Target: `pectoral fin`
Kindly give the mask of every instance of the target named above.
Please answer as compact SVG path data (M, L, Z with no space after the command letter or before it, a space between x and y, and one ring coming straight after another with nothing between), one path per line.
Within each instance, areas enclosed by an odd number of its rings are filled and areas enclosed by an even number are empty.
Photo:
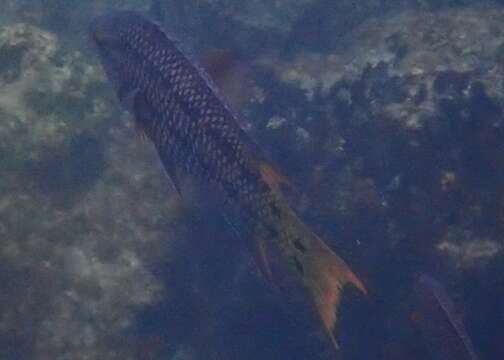
M173 163L174 162L164 162L166 174L169 179L173 189L175 190L180 197L182 197L180 187L176 173L176 169Z
M122 107L123 107L128 111L132 113L134 113L135 102L135 98L138 93L139 93L139 89L137 88L131 88L123 86L117 91L117 96L120 102Z
M127 94L125 98L121 100L127 103L125 106L131 106L135 121L135 128L142 138L146 136L145 129L146 124L152 121L155 114L152 113L152 107L150 106L142 93L138 91L132 91L131 93ZM162 161L166 173L174 190L181 196L181 191L176 172L177 172L175 164L171 159L167 158L167 155L163 153L158 153Z

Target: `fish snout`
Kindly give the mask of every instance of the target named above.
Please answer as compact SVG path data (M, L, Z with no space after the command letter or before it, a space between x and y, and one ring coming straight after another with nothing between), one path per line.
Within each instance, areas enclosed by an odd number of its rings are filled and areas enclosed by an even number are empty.
M115 32L111 25L110 19L106 16L101 16L94 19L90 24L89 28L89 32L91 37L97 45L101 46L111 44L117 40Z

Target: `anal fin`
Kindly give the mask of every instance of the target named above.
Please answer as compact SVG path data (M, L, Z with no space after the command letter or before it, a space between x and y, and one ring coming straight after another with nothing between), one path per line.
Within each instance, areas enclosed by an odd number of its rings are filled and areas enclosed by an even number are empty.
M266 243L263 238L256 238L254 241L254 245L255 247L254 252L256 263L260 271L262 276L273 286L274 286L272 270L269 261L270 261L268 256Z

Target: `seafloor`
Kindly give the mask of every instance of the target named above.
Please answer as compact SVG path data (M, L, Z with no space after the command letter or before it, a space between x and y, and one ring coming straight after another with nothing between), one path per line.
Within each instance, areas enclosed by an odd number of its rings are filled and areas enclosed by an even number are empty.
M210 359L334 359L319 335L305 331L258 275L251 256L222 219L204 206L179 197L171 188L151 145L137 137L129 117L121 110L102 71L86 30L95 15L116 9L135 9L148 13L182 41L184 47L206 67L234 108L244 114L241 124L297 186L293 203L304 220L350 263L369 288L368 298L350 290L341 308L337 332L343 359L503 359L504 347L504 1L438 0L292 0L239 2L227 0L149 1L1 0L0 27L0 359Z

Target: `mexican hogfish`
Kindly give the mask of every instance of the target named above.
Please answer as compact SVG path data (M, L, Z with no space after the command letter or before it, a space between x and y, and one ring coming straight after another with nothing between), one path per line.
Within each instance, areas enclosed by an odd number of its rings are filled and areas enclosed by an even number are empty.
M263 276L275 286L275 278L271 263L271 250L276 252L287 270L296 280L312 304L325 331L335 347L337 346L333 332L337 319L336 312L344 285L350 283L365 293L365 287L342 259L338 256L297 217L282 194L280 186L289 182L270 164L255 144L238 125L237 116L220 96L204 71L189 60L177 44L156 24L136 12L119 12L97 18L91 25L91 35L97 46L101 61L109 79L113 83L119 100L133 116L136 124L153 143L168 175L178 190L177 175L181 173L191 176L212 187L225 204L244 219L247 236L251 239L257 264Z

